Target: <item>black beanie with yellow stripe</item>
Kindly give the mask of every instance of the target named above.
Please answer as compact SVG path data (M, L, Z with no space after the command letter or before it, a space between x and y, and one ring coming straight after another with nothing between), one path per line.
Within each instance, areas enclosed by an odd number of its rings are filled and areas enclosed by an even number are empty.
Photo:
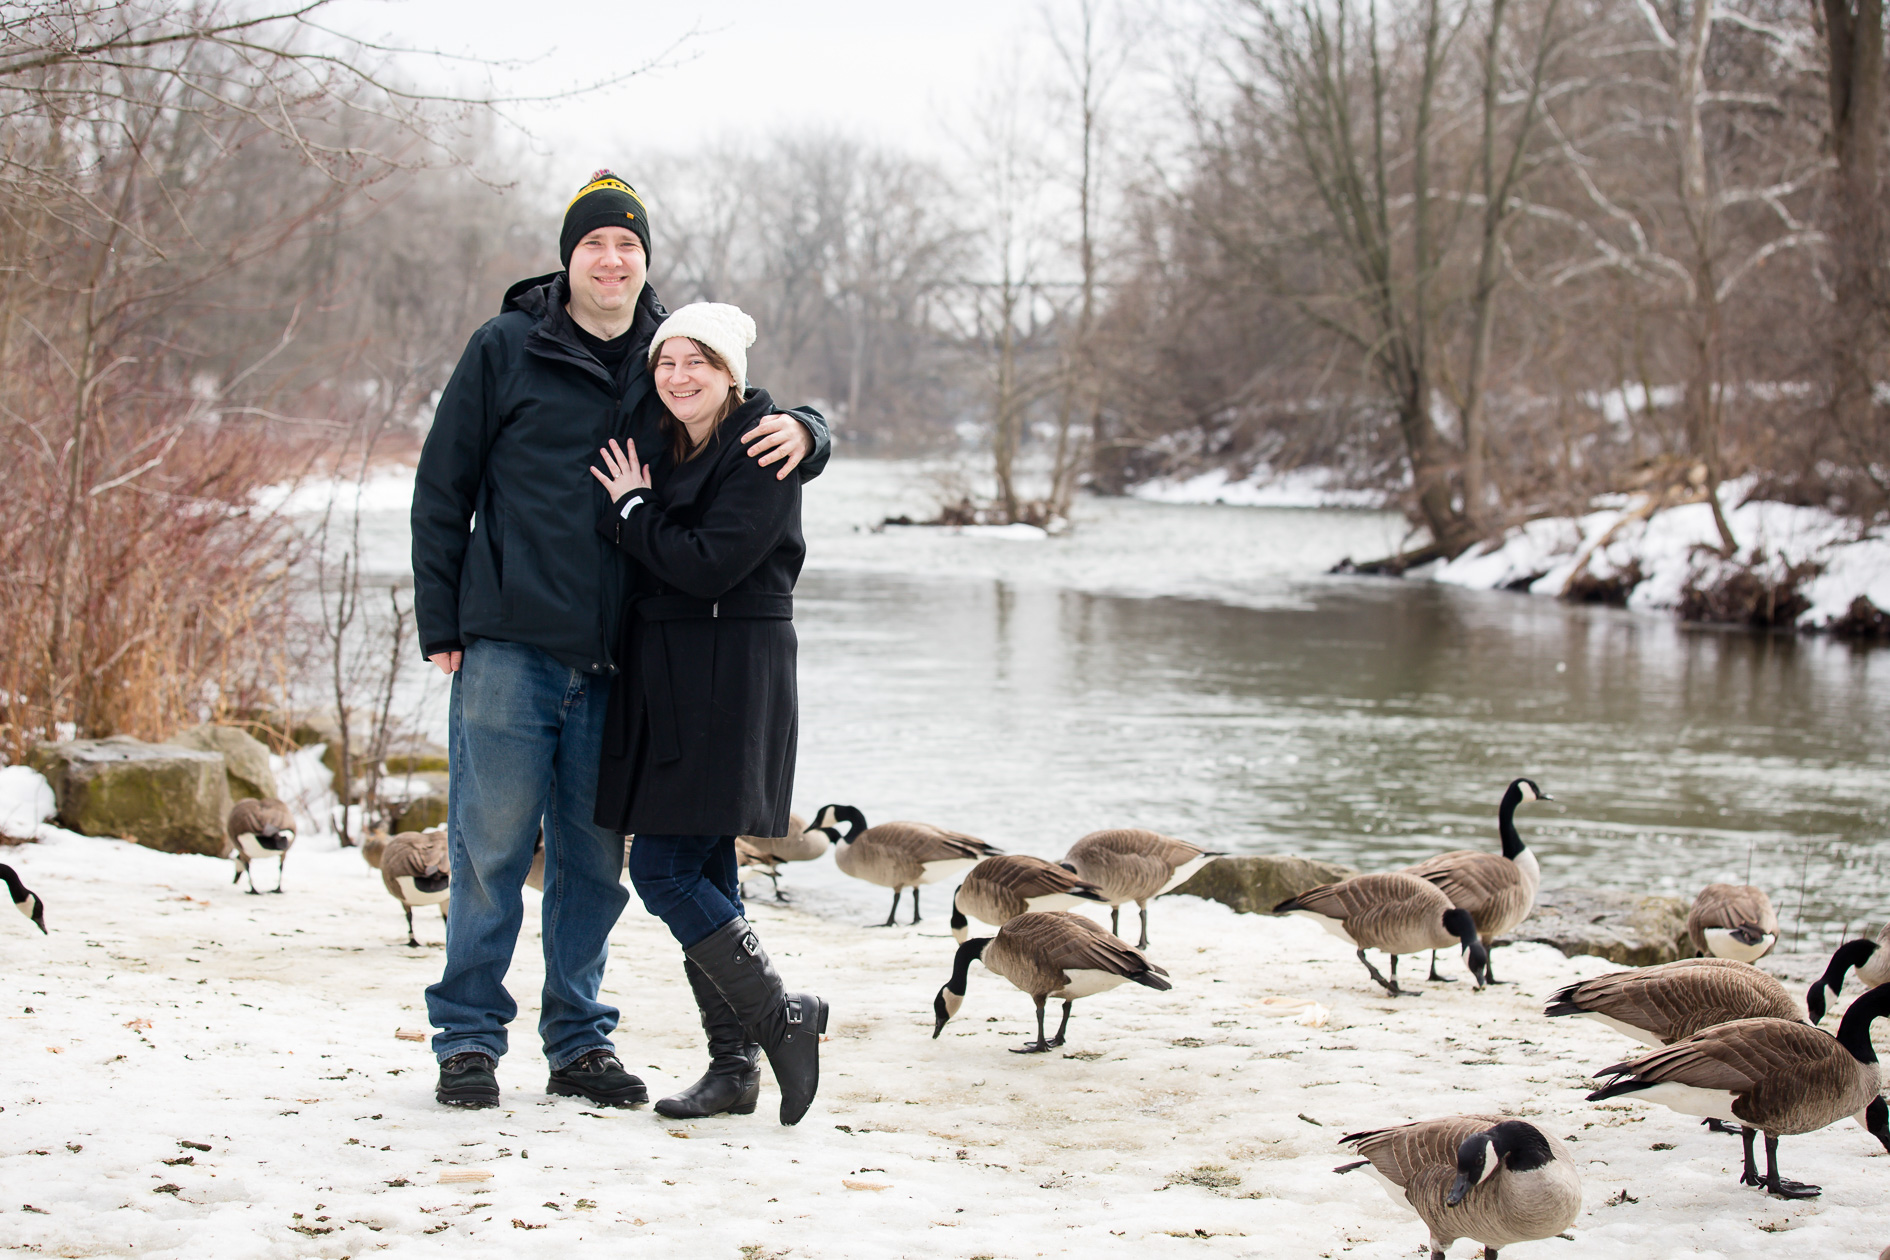
M576 246L589 233L603 227L614 226L627 228L639 238L647 259L651 251L651 242L646 208L634 188L605 168L596 172L568 205L560 235L560 260L567 269Z

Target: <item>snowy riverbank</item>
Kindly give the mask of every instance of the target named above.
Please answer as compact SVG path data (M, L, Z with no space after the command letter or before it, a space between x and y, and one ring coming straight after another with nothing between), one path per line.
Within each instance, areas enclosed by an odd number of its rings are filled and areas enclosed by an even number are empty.
M1334 1177L1340 1134L1411 1117L1477 1109L1527 1115L1576 1140L1587 1200L1574 1239L1517 1245L1515 1257L1869 1256L1890 1240L1880 1209L1890 1157L1851 1122L1783 1144L1790 1175L1825 1185L1823 1199L1784 1204L1737 1185L1738 1143L1660 1109L1583 1103L1591 1070L1632 1053L1633 1044L1588 1022L1545 1021L1539 1010L1553 988L1608 966L1528 945L1500 952L1508 985L1480 994L1457 982L1396 1003L1377 994L1343 946L1306 922L1239 915L1190 897L1155 905L1151 955L1173 973L1170 993L1128 987L1079 1003L1062 1053L1010 1055L1031 1024L1030 1000L975 968L965 1011L934 1041L930 1004L953 954L938 890L918 928L873 929L882 891L844 879L824 861L793 870L794 908L755 902L752 914L791 981L827 995L835 1006L821 1098L799 1129L777 1127L771 1082L756 1116L683 1123L547 1098L532 1031L539 980L534 893L511 983L522 1004L514 1052L501 1066L504 1110L461 1114L434 1106L428 1046L395 1035L426 1028L421 990L438 975L440 922L420 917L423 950L403 947L400 911L356 854L311 842L292 853L284 896L247 897L230 887L228 863L57 835L0 852L46 898L51 937L5 929L0 980L8 1070L0 1123L0 1245L15 1254L337 1258L367 1254L543 1257L602 1241L627 1254L744 1257L1409 1256L1424 1239L1420 1225L1364 1177ZM615 934L606 992L626 1011L619 1047L658 1093L694 1076L703 1054L673 942L633 904ZM1267 998L1313 999L1331 1010L1323 1028L1269 1017Z
M1641 496L1613 496L1597 502L1595 510L1579 518L1547 518L1530 522L1496 541L1475 547L1448 563L1412 571L1452 585L1485 589L1519 589L1558 597L1585 587L1637 611L1678 611L1692 598L1709 597L1746 575L1758 579L1751 591L1796 592L1803 608L1782 620L1803 630L1825 630L1846 619L1861 596L1879 611L1890 610L1890 539L1859 536L1857 523L1820 509L1764 501L1744 502L1745 483L1721 486L1720 502L1740 551L1728 559L1718 555L1720 540L1708 502L1666 508L1650 515Z
M1144 501L1171 504L1222 504L1230 506L1290 508L1385 508L1390 496L1378 490L1348 488L1334 484L1341 479L1335 469L1303 468L1279 471L1263 465L1242 478L1230 478L1226 469L1212 469L1191 476L1153 479L1130 488L1131 497Z

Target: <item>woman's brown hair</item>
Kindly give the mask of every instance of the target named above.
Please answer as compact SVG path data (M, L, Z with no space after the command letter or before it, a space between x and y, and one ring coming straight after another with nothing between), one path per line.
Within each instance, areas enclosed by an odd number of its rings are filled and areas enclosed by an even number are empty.
M733 383L721 409L701 443L691 446L687 428L665 409L662 423L669 440L673 461L679 464L689 461L707 449L717 436L721 424L744 402L744 392L738 383ZM734 381L734 373L724 358L709 345L689 337L673 337L665 340L687 340L694 346L711 368L726 374Z

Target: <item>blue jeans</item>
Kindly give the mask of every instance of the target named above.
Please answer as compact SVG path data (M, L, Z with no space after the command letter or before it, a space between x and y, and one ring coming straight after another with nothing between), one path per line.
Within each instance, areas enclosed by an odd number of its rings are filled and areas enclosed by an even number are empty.
M444 974L426 995L437 1058L474 1050L497 1059L507 1051L507 1026L518 1010L503 984L523 919L522 890L542 822L545 842L542 932L545 973L539 1028L546 1056L555 1071L594 1049L608 1049L620 1013L598 1000L609 935L629 898L621 879L625 839L591 823L610 680L569 668L534 646L478 639L467 647L451 686L449 717L451 772L448 819L451 884Z
M631 879L647 910L662 920L685 950L698 943L726 924L745 913L739 894L738 866L733 836L655 836L638 834L631 843L628 863Z

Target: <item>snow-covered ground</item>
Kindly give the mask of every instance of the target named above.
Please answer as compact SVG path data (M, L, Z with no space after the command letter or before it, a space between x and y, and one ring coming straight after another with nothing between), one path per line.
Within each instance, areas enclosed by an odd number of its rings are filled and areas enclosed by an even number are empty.
M9 1254L154 1257L557 1256L590 1242L632 1255L759 1257L1404 1257L1422 1249L1423 1228L1364 1176L1335 1177L1343 1133L1458 1110L1525 1115L1571 1141L1584 1169L1585 1208L1573 1238L1516 1245L1505 1257L1874 1256L1890 1237L1882 1206L1890 1158L1853 1122L1782 1143L1786 1173L1826 1187L1819 1200L1785 1204L1736 1184L1739 1143L1656 1107L1583 1103L1591 1072L1636 1050L1596 1024L1542 1018L1546 995L1607 965L1529 945L1501 951L1507 985L1478 994L1462 981L1395 1002L1379 995L1344 946L1307 922L1243 916L1189 897L1154 905L1151 954L1175 981L1165 994L1130 986L1078 1003L1067 1046L1048 1055L1011 1055L1032 1025L1030 1000L976 967L964 1011L933 1040L931 1000L951 968L943 890L928 891L923 923L878 930L884 891L842 878L826 859L790 870L791 908L756 898L750 912L789 981L828 996L834 1007L819 1101L798 1129L778 1127L771 1081L756 1115L685 1122L547 1097L532 1032L540 979L534 893L510 984L522 1003L500 1111L457 1112L434 1105L429 1050L422 992L440 968L440 920L417 915L423 949L405 948L401 911L357 855L315 840L290 854L285 895L251 897L231 887L227 862L48 832L45 842L0 850L46 901L50 937L27 933L21 916L1 913L0 1248ZM658 1094L694 1077L704 1056L674 943L634 903L615 933L606 991L625 1013L618 1047ZM1274 1016L1282 996L1331 1008L1320 1028Z
M1139 500L1173 504L1223 504L1231 506L1320 508L1383 508L1388 496L1377 490L1347 488L1332 484L1340 478L1333 469L1305 468L1278 471L1263 465L1245 477L1234 481L1225 469L1212 469L1193 476L1155 479L1136 486L1129 493Z
M1424 570L1437 581L1487 590L1527 584L1530 593L1560 595L1577 572L1605 581L1637 567L1642 578L1628 597L1628 608L1640 611L1674 610L1689 586L1704 588L1739 566L1776 581L1791 567L1811 561L1823 565L1822 572L1799 589L1811 604L1798 620L1802 629L1821 629L1848 612L1855 597L1866 596L1879 610L1890 609L1890 538L1858 536L1857 524L1821 509L1764 501L1742 502L1748 485L1732 481L1721 487L1720 501L1740 550L1730 561L1718 557L1719 535L1706 502L1670 508L1646 517L1639 496L1610 497L1584 517L1539 519L1514 530L1497 543L1475 547L1453 561Z

